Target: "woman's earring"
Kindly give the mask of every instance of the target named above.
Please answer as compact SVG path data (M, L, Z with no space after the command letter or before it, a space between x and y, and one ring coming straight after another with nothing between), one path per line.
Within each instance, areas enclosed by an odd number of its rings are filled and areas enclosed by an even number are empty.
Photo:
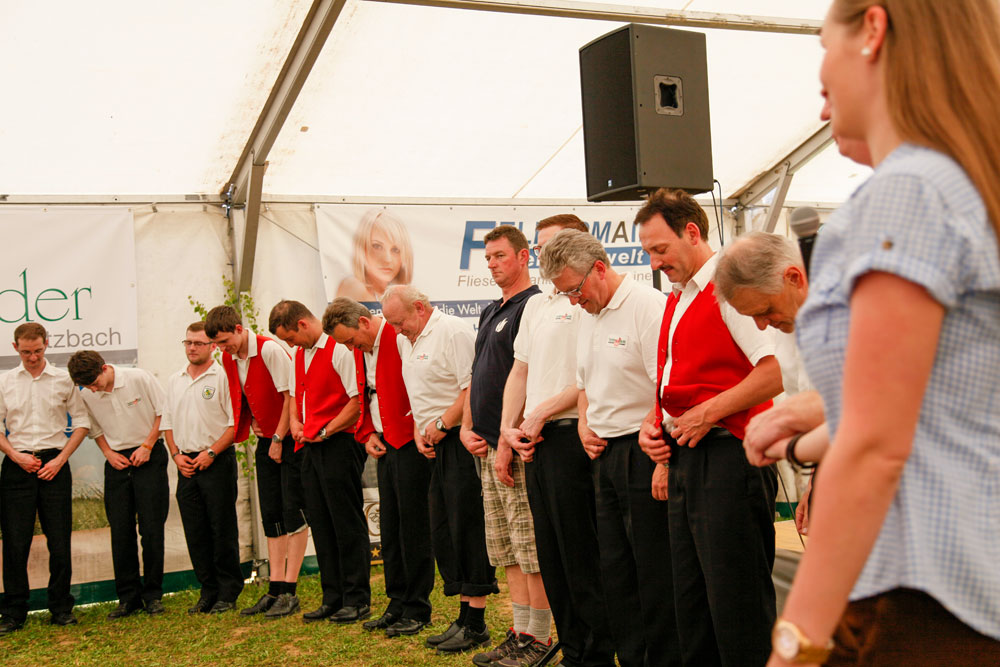
M872 55L872 51L870 47L866 46L865 46L861 49L860 53L862 57L868 57Z

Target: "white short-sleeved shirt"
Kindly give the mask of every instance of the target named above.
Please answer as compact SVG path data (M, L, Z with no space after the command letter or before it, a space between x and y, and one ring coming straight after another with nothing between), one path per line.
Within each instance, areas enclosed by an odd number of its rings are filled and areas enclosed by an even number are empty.
M603 439L635 433L656 401L657 349L659 331L667 296L650 286L636 283L627 273L606 307L596 316L585 318L578 335L577 354L577 386L586 391L588 402L587 420L589 428Z
M312 348L304 349L304 370L308 371L312 361L319 349L324 349L328 343L334 346L331 358L331 365L340 378L348 398L352 398L358 395L355 360L354 355L346 346L337 344L324 332L317 340L316 344ZM295 382L290 382L289 387L290 396L295 397ZM308 414L306 406L307 396L303 396L303 415Z
M455 401L461 391L469 386L475 345L475 332L471 325L458 317L441 313L439 309L434 309L422 332L413 344L404 336L396 336L402 363L402 373L408 394L415 423L421 431L441 416ZM457 424L447 424L451 428Z
M727 303L719 303L720 314L734 341L747 357L751 364L755 366L765 357L775 355L774 331L770 329L760 330L752 318L742 315ZM713 254L680 291L680 296L671 321L667 349L668 353L664 367L661 388L668 385L672 364L669 352L672 348L674 333L680 321L693 301L712 280L719 258L719 254ZM665 410L661 410L665 430L669 430L674 420Z
M290 390L291 382L294 371L291 359L282 347L276 342L272 340L267 340L262 347L260 353L262 360L270 375L276 389L279 393ZM257 356L257 337L252 331L248 331L248 350L246 359L242 359L237 356L232 357L236 364L241 388L245 386L247 374L251 359Z
M67 412L70 416L73 429L91 427L87 412L79 391L72 381L67 371L46 362L42 372L34 379L22 364L0 375L0 422L5 422L8 440L14 449L23 452L32 452L50 449L62 449L67 443Z
M382 433L383 428L378 401L374 393L377 393L376 380L376 367L381 339L385 326L385 320L382 319L373 347L372 352L364 352L366 379L369 389L373 392L369 405L370 414L373 422L373 426L377 432Z
M166 403L161 419L161 431L172 430L175 443L181 452L199 452L207 449L220 438L227 428L234 425L228 380L221 365L213 361L210 367L196 378L192 379L187 371L187 366L168 377L166 392Z
M528 365L524 413L527 417L544 401L561 392L568 386L575 386L577 367L576 359L578 334L583 319L591 317L580 308L573 305L567 296L549 293L535 295L529 299L524 308L518 333L514 341L514 358ZM551 417L551 419L576 418L578 413L576 405Z
M112 366L114 373L114 382L111 392L93 392L86 388L81 394L91 421L90 436L94 438L103 435L111 449L117 451L133 448L142 444L150 433L156 417L162 415L165 399L161 385L151 373L143 369Z

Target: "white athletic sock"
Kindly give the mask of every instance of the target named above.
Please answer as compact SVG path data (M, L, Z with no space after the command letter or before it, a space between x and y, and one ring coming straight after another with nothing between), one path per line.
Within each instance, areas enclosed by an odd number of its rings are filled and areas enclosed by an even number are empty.
M527 605L512 603L513 613L513 628L515 632L519 634L527 632L533 610Z
M538 641L544 644L548 642L550 638L551 618L551 610L547 608L542 609L530 608L530 618L526 632L531 635Z

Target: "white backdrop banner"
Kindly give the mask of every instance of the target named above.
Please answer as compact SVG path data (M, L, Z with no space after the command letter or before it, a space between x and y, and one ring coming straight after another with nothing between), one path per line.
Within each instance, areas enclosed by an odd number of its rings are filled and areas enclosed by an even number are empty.
M49 346L46 358L63 368L72 352L84 349L97 350L110 363L135 364L137 360L136 272L132 213L130 209L103 207L34 207L4 206L0 209L0 243L7 249L0 276L0 371L12 368L21 362L8 341L13 343L13 330L23 322L38 322L49 332Z
M637 227L632 223L639 206L474 206L418 205L378 206L359 204L316 204L316 217L321 263L327 301L339 296L351 296L374 310L379 310L377 301L390 283L412 284L426 294L443 312L478 321L481 310L501 295L486 265L483 236L501 223L520 227L532 247L537 242L535 226L538 221L555 214L576 213L590 228L592 233L603 243L615 270L632 273L639 281L652 282L648 256L640 247ZM541 279L536 256L533 252L530 265L532 280L546 291L551 283Z

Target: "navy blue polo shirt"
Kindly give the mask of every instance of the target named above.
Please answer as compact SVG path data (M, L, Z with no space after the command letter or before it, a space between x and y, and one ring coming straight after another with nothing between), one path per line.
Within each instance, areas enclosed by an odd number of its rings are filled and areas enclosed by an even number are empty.
M523 310L529 298L542 292L535 284L512 296L505 303L502 298L492 302L481 314L475 346L475 358L473 362L470 389L470 405L474 432L486 440L491 447L496 447L499 439L504 386L514 361L513 344L518 331Z

